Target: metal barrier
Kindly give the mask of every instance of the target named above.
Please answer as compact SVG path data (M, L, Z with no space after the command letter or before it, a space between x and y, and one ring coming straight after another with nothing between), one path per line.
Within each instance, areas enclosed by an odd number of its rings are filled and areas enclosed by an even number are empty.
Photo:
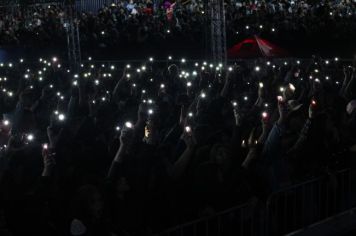
M94 13L98 11L98 10L106 5L109 5L113 3L117 3L119 1L115 0L76 0L75 2L76 8L78 11L85 12L92 12Z
M349 209L356 203L351 201L351 169L346 169L339 172L304 182L273 193L269 197L267 201L266 207L258 207L256 201L251 201L243 205L226 210L210 217L200 219L174 227L156 235L159 236L215 236L230 235L257 236L282 235L300 229Z
M160 236L208 236L216 235L220 236L227 235L245 235L243 236L263 235L262 228L258 227L262 223L258 221L262 218L258 216L258 209L256 206L257 201L251 200L245 204L240 206L235 207L219 213L213 216L199 219L185 224L180 225L158 234Z
M332 216L350 208L352 205L350 196L351 194L351 173L349 169L338 172L335 174L331 174L325 177L312 180L281 190L272 194L267 201L266 218L267 222L266 227L266 235L283 235L292 231L303 228L314 223Z

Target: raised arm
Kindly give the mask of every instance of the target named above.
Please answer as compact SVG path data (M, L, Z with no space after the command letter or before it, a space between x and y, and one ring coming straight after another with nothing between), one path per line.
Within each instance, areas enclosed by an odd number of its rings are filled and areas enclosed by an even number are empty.
M132 128L124 128L121 133L120 138L120 146L113 160L108 173L107 178L112 179L119 174L120 170L120 168L126 160L125 159L127 155L128 157L129 151L129 147L132 142L134 131Z
M175 163L172 172L172 176L174 180L177 180L183 176L187 169L190 163L192 157L194 153L196 144L196 141L192 132L187 126L185 129L186 129L181 138L183 139L186 145L186 149Z

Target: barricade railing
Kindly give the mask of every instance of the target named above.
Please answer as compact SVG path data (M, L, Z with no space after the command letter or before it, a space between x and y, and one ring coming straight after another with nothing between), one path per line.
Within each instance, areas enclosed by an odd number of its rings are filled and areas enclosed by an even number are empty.
M351 208L353 204L351 201L351 173L349 169L334 174L308 181L273 193L268 199L266 209L266 235L282 235L300 229Z
M94 13L105 6L106 6L110 5L114 3L115 4L119 1L117 0L76 0L75 2L76 8L78 11L83 12L92 12Z
M350 168L338 172L304 182L273 193L269 197L265 206L257 205L257 201L250 201L243 205L232 208L216 214L210 217L203 218L180 225L174 227L160 233L156 236L213 236L234 235L255 236L283 235L323 220L353 207L355 203L352 201L351 172Z
M257 201L252 199L244 204L221 212L212 216L203 218L187 223L174 227L163 232L157 235L162 236L207 236L207 235L211 236L215 235L219 236L228 235L244 235L248 236L259 235L263 235L261 228L257 227L262 223L258 221L262 218L258 216L257 205Z

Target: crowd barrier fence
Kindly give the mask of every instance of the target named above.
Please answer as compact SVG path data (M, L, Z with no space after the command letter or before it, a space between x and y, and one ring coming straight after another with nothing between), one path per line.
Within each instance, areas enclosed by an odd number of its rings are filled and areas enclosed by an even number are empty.
M335 173L310 180L275 192L270 195L265 205L258 204L257 201L250 201L242 205L221 212L209 217L203 218L173 227L158 234L155 236L217 236L234 235L255 236L284 235L293 231L300 230L307 226L331 217L352 208L356 204L352 200L352 195L356 189L352 189L351 178L351 169L345 169Z

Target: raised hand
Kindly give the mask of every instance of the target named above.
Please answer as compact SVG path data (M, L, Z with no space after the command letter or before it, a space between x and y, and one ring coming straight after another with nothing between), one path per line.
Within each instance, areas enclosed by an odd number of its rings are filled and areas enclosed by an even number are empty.
M184 131L182 135L182 139L183 139L187 147L187 149L193 149L196 145L197 143L194 135L193 132L192 128L189 126L185 126Z
M309 106L308 115L309 113L309 118L312 119L314 118L317 110L318 105L315 99L312 99L310 104Z
M43 147L42 151L43 163L44 169L43 167L42 176L44 177L50 177L56 164L55 158L55 154L52 149L48 147L48 144L44 144Z
M126 125L121 132L120 137L120 148L128 148L132 143L134 135L134 129L131 127L127 127L127 125Z
M278 101L278 105L279 117L278 124L283 124L286 120L288 116L289 112L288 113L287 103L283 97L279 96L277 97Z

